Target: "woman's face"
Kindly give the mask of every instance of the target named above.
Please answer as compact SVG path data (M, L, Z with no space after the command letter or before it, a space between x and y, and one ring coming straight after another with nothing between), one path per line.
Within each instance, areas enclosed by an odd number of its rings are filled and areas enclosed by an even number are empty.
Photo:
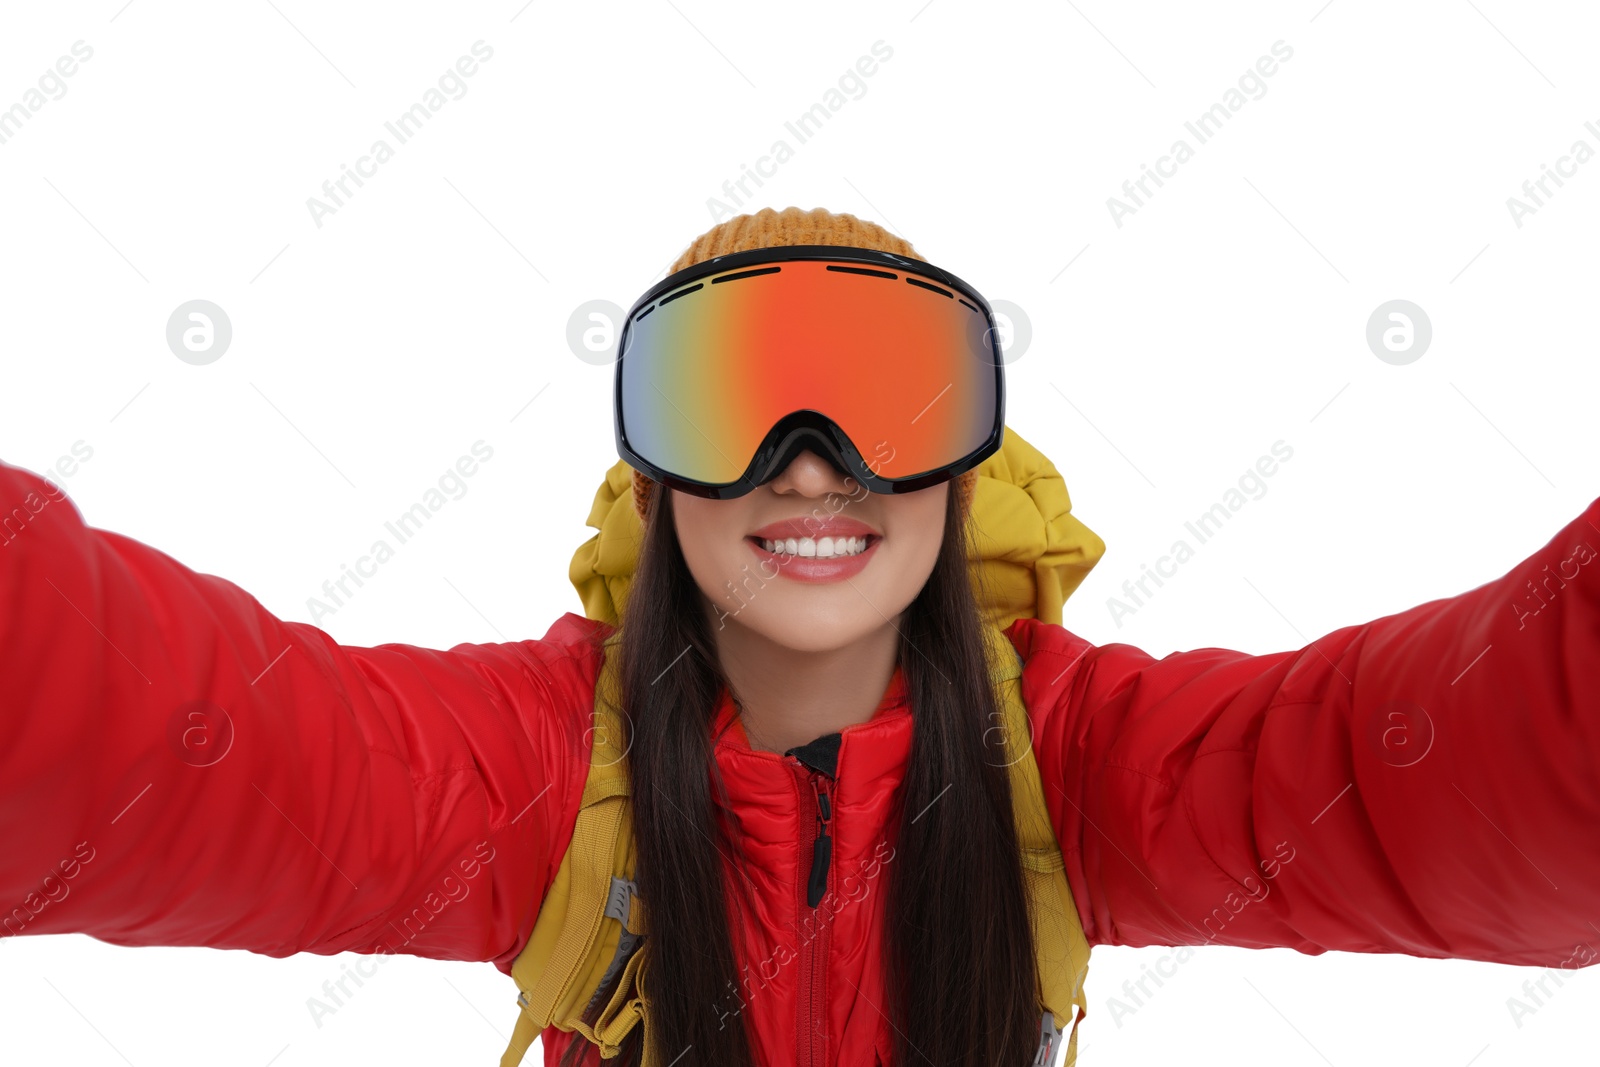
M733 500L708 499L673 491L672 511L682 552L698 588L711 604L713 630L741 625L782 646L805 652L838 649L892 624L917 596L933 569L941 545L950 481L908 494L873 494L814 453L806 450L774 479Z

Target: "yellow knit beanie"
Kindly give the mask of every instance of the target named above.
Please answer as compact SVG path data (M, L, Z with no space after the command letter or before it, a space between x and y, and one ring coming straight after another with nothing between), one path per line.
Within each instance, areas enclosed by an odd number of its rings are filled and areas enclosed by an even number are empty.
M879 226L846 213L833 213L819 207L806 212L793 205L778 212L770 208L728 219L696 238L668 269L669 274L722 255L754 249L803 244L859 247L883 251L927 262L909 243ZM647 519L649 502L658 484L641 471L632 470L634 506L643 525ZM978 475L977 468L958 476L955 482L964 515L969 511Z

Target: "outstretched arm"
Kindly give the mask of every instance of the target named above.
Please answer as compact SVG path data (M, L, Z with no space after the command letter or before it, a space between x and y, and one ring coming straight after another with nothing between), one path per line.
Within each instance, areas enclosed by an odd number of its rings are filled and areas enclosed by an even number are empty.
M1328 634L1302 650L1257 656L1212 647L1154 658L1124 643L1096 647L1058 627L1025 622L1025 696L1036 717L1036 748L1080 915L1091 943L1142 945L1218 944L1412 954L1533 965L1582 966L1600 959L1600 676L1600 504L1598 499L1539 550L1503 576L1467 592Z
M241 589L125 536L86 527L69 499L37 475L0 465L0 935L80 932L120 945L202 945L284 956L298 952L391 951L444 959L493 960L506 972L526 936L570 834L586 762L591 680L599 662L582 619L565 615L542 641L459 646L447 652L407 646L344 647L313 626L278 620Z

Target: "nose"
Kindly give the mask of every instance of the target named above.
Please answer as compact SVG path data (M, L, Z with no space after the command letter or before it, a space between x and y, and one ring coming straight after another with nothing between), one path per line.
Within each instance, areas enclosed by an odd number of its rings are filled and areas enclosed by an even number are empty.
M808 497L822 496L829 493L848 495L857 484L855 480L840 471L829 461L808 448L798 454L781 472L766 484L771 490L778 493L790 493Z

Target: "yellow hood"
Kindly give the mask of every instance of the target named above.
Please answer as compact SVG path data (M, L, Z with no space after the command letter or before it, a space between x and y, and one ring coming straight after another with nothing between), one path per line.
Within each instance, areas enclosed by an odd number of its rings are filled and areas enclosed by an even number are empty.
M1071 514L1071 502L1063 479L1049 460L1007 426L1000 451L980 464L972 515L978 549L971 565L984 612L1002 629L1023 616L1060 624L1062 604L1104 554L1103 540ZM586 524L599 532L576 549L568 572L589 618L616 625L634 570L642 529L632 502L632 468L620 460L609 469L595 496Z

